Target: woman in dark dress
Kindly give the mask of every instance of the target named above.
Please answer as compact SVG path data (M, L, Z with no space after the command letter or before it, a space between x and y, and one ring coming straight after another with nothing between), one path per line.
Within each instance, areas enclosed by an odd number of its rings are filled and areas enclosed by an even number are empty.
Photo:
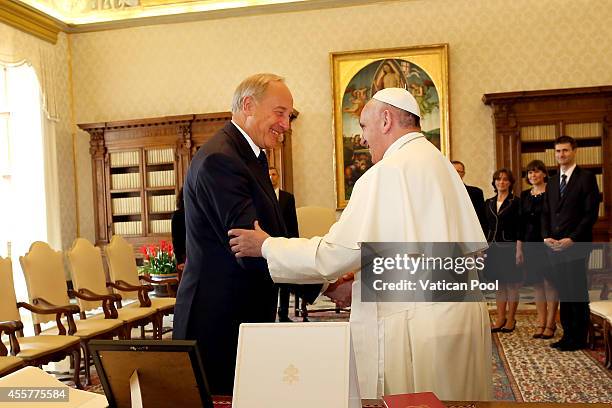
M520 233L520 240L518 244L519 251L522 255L526 274L525 285L533 285L535 292L538 328L532 337L536 338L549 339L553 337L556 329L556 313L558 305L556 290L549 280L551 271L549 262L541 231L541 220L542 208L545 197L545 192L548 175L545 164L539 160L534 160L528 164L526 169L527 173L526 177L527 181L532 187L522 192L520 203L521 224Z
M495 322L491 329L492 332L512 332L516 324L515 315L518 304L519 296L518 292L522 282L522 275L516 265L518 261L517 243L519 231L519 199L512 194L512 187L514 183L514 178L510 169L502 168L493 173L492 182L496 195L486 200L485 204L486 220L486 234L489 245L487 252L485 275L485 280L498 282L498 289L496 293L496 303L497 309Z

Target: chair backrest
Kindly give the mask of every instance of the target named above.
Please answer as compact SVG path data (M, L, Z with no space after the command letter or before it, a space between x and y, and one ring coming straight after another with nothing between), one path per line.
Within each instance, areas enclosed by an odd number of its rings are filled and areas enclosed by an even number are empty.
M106 287L106 280L100 248L96 247L86 239L82 238L77 238L73 243L72 247L66 252L68 263L71 273L74 290L78 290L84 288L101 295L110 293ZM88 301L77 298L81 310L85 311L101 307L102 301Z
M336 221L336 214L334 209L314 206L305 206L296 209L300 237L305 238L311 238L315 236L321 236L325 235Z
M46 243L38 241L32 244L28 252L23 256L19 258L26 281L30 303L33 303L33 299L41 298L57 306L64 306L70 303L68 298L66 280L64 269L63 255L61 251L55 251ZM43 323L56 320L54 314L41 315L33 313L33 320L34 324Z
M12 268L12 262L10 258L4 258L0 257L0 321L21 320L18 309L16 304L17 302L14 288L14 284Z
M135 258L133 248L121 235L114 235L109 243L104 249L106 254L109 270L110 279L114 282L121 280L133 285L140 285L138 274L138 269ZM127 292L115 290L115 292L119 293L123 299L138 299L138 292Z

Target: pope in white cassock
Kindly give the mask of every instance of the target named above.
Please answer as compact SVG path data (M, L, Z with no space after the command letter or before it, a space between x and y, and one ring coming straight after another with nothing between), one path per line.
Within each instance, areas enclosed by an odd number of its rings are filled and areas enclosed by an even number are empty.
M417 102L409 92L400 88L386 88L376 93L363 109L359 120L363 131L362 142L368 144L374 164L356 183L349 202L339 219L325 236L310 239L270 237L255 224L255 230L232 230L228 232L232 249L238 256L264 256L273 280L278 283L328 283L351 271L359 270L361 258L360 244L366 242L481 242L484 249L486 244L477 216L465 188L453 166L420 132L420 113ZM386 394L432 391L442 400L488 400L492 397L490 324L486 304L482 302L410 302L361 302L360 272L352 284L351 330L356 359L361 398L376 398Z

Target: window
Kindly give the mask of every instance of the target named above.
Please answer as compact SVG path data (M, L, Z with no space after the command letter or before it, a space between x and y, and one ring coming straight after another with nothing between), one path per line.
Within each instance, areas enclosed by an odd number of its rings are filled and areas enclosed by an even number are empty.
M4 197L0 201L0 256L6 256L9 254L8 227L5 214L8 213L8 200L6 199L9 195L10 179L10 157L9 153L10 149L8 132L9 128L9 122L10 114L8 106L7 83L7 68L0 65L0 197Z
M27 252L31 243L38 240L47 241L47 223L45 181L45 170L43 135L43 117L41 107L41 96L39 83L34 69L26 64L15 66L0 64L0 250L0 256L12 256L15 288L19 301L28 297L18 259Z

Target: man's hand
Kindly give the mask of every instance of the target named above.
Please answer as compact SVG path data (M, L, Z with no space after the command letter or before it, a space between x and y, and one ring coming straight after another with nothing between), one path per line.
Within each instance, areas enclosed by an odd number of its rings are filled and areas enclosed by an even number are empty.
M522 265L524 262L524 255L522 249L517 248L515 256L515 261L516 265Z
M553 249L554 251L559 252L566 250L571 247L574 243L574 241L570 238L564 238L559 240L556 242L556 246Z
M261 249L264 241L270 236L259 227L257 219L254 223L254 230L236 229L232 229L227 232L231 239L229 241L231 249L235 254L235 256L239 258L244 257L261 257L262 253Z
M570 238L565 238L558 240L557 240L550 238L546 238L545 240L544 238L544 243L551 249L555 252L561 252L571 247L574 243L574 241Z
M335 303L337 307L342 308L348 307L351 305L352 297L352 285L354 278L354 274L350 273L338 279L338 281L330 284L327 289L323 294L331 299Z
M544 241L545 245L551 249L553 249L554 250L557 245L557 240L550 238L545 238Z

